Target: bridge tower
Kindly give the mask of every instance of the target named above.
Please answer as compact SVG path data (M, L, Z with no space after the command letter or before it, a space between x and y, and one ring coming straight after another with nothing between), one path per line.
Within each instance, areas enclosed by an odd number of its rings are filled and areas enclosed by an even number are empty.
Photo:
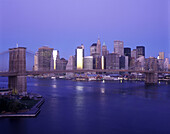
M148 85L152 85L157 84L158 80L158 74L153 72L147 72L149 73L145 73L145 84Z
M13 48L9 49L9 72L12 73L16 73L16 76L9 76L8 79L8 87L13 90L15 94L23 94L23 95L27 93L27 86L25 73L26 71L26 48L22 47L17 47L19 48Z

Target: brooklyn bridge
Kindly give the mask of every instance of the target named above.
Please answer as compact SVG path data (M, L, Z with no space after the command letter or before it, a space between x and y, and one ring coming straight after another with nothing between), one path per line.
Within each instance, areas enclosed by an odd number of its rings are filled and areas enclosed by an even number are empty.
M111 69L102 69L84 70L85 69L79 70L61 70L41 71L36 71L32 70L32 68L34 60L34 53L30 51L26 51L26 48L24 47L19 47L15 48L12 48L7 51L0 53L1 63L0 72L0 76L3 77L8 77L8 88L15 90L19 94L26 94L27 92L27 84L26 77L29 75L38 75L47 74L54 73L52 74L69 73L88 73L86 72L95 73L108 73L121 72L136 73L140 73L145 74L145 84L157 84L158 80L158 75L161 74L170 74L170 71L166 71L148 70L133 70L115 69L117 70Z

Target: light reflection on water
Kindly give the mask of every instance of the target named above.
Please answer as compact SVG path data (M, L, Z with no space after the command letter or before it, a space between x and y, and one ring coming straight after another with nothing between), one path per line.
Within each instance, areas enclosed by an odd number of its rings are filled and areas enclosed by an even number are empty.
M122 84L118 81L114 82L103 81L93 82L78 82L66 80L34 79L28 79L28 92L35 92L43 95L46 101L41 108L40 114L35 118L0 119L0 126L1 132L6 134L11 133L23 134L23 132L27 134L38 133L62 133L85 134L89 133L93 134L97 133L117 133L115 134L124 133L139 133L137 132L146 133L170 133L170 115L169 117L170 109L170 85L162 82L156 86L145 86L143 82L130 82L122 81ZM8 80L3 79L3 83Z

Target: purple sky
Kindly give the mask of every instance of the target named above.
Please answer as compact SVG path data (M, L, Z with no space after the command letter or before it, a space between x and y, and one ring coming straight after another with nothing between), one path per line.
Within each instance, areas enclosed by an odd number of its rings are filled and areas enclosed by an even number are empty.
M168 46L170 46L170 38L168 41L168 15L168 0L0 0L0 52L7 50L8 48L15 47L17 42L19 46L23 46L32 51L37 51L39 47L46 45L59 50L61 57L69 58L70 55L74 55L75 48L83 43L85 46L85 55L90 55L90 45L97 41L98 34L101 39L101 43L105 42L110 52L113 52L113 40L120 40L124 41L125 45L133 49L138 45L144 45L146 48L146 56L157 56L159 51L164 51L168 56Z

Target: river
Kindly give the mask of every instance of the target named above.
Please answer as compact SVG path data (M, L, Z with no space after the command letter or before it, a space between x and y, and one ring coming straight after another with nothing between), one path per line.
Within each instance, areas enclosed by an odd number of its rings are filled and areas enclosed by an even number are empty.
M146 87L144 82L130 82L126 81L122 83L116 81L108 82L96 81L86 82L82 82L67 80L36 79L32 78L27 78L27 88L28 92L36 93L41 94L45 99L45 103L41 106L41 111L37 117L33 118L0 118L0 134L170 134L170 84L161 83L156 86L152 86ZM7 87L7 78L0 77L0 86Z

